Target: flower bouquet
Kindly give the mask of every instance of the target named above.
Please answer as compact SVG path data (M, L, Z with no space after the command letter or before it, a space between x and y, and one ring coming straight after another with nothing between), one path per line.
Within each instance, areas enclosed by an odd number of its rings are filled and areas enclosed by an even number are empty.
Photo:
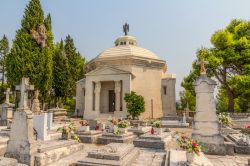
M129 122L126 120L121 120L117 123L118 129L121 133L127 133L127 129L129 125Z
M181 148L186 151L186 154L187 160L190 164L191 163L193 162L196 155L200 155L201 149L202 147L194 140L192 140L192 139L185 136L181 136L181 138L177 139L178 142Z
M74 133L75 129L76 130L74 123L70 123L69 125L64 125L63 127L59 127L57 130L57 132L61 132L62 134L62 139L64 140L68 140L72 137L76 140L80 141L79 140L79 139L77 135L75 134Z
M231 118L230 117L227 113L223 112L221 114L220 112L218 116L220 124L223 126L230 126L232 122L231 123Z
M155 131L153 133L155 133L159 135L163 134L162 133L162 127L161 129L162 125L161 121L156 121L154 122L153 123L153 129L151 130ZM152 134L152 132L150 133Z
M79 122L81 125L81 127L77 130L80 131L84 131L88 132L90 129L89 124L87 120L83 120Z

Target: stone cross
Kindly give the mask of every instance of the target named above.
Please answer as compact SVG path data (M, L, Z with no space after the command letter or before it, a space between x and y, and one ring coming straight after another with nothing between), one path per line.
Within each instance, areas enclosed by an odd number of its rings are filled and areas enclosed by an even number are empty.
M13 94L12 93L10 90L10 88L7 88L6 92L3 93L6 95L5 103L9 103L9 95Z
M19 108L26 108L29 106L27 105L28 99L28 91L30 90L34 90L34 85L29 85L29 78L24 78L23 76L21 84L16 86L16 90L19 90L21 92L21 96L19 104Z
M196 64L201 66L200 69L200 74L202 75L206 74L206 70L205 65L209 63L206 61L204 61L204 59L199 60L201 61L196 62Z

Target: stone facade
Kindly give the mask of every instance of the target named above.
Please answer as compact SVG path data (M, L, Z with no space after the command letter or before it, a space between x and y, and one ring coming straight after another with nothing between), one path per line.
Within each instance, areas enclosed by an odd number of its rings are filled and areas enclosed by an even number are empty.
M86 119L107 118L110 116L121 117L125 117L128 115L125 101L123 99L126 93L134 91L138 94L143 96L145 101L145 111L140 118L159 118L165 115L176 114L175 105L175 75L169 74L167 72L167 65L165 61L160 59L153 52L137 46L137 42L134 36L121 36L115 41L115 46L105 50L87 64L87 71L86 78L79 80L76 84L76 114L82 116Z

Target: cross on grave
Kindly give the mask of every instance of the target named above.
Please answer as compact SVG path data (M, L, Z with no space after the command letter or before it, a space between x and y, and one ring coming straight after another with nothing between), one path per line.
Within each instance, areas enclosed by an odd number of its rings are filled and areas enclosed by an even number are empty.
M33 90L34 90L34 85L29 85L29 78L24 78L23 76L21 84L16 86L16 90L19 90L21 92L21 96L19 104L19 108L26 108L29 106L27 105L28 99L28 91Z
M206 61L203 60L205 59L201 59L201 60L196 62L196 65L200 65L201 66L200 69L200 74L202 75L206 74L206 70L205 65L209 63Z
M10 88L7 88L6 92L3 93L6 95L5 103L9 103L9 95L13 94L12 93L10 90Z

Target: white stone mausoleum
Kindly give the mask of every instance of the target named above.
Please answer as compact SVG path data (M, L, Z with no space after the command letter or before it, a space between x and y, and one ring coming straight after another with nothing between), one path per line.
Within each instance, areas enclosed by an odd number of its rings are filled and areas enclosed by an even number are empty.
M86 119L106 118L112 116L119 118L120 117L125 117L128 115L124 98L125 94L134 91L138 94L143 96L145 101L145 111L140 118L158 118L164 116L176 114L175 99L175 85L176 79L174 74L168 74L166 61L162 60L149 50L139 47L136 38L125 33L125 35L117 38L115 42L115 46L107 49L102 52L96 57L87 63L87 68L86 66L87 73L85 78L78 81L76 91L76 111Z

